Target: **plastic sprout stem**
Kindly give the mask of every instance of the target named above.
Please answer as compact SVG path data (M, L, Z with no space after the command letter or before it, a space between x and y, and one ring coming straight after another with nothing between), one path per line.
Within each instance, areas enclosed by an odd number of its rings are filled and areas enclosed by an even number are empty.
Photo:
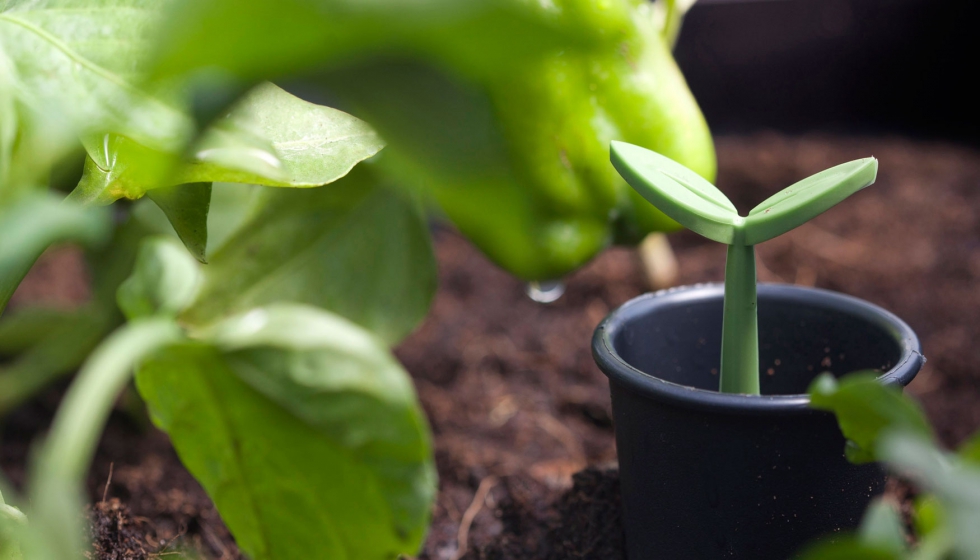
M760 394L760 382L755 245L794 229L840 202L855 192L872 184L876 178L877 160L872 157L853 161L825 170L792 185L766 200L744 217L739 216L735 207L719 189L686 167L666 157L644 148L621 142L612 142L611 160L616 169L635 190L659 210L682 225L707 238L728 245L725 279L725 289L720 376L720 392Z

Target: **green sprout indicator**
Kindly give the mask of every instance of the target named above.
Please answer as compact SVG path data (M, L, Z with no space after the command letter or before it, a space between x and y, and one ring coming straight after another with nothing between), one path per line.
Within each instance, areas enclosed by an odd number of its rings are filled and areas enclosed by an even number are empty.
M774 238L803 224L875 181L878 161L873 157L852 161L823 171L794 184L771 197L756 207L745 217L739 216L735 207L719 189L688 168L664 156L638 146L614 141L611 145L611 161L623 178L642 196L662 212L685 227L709 239L728 245L725 282L720 381L720 392L760 394L760 384L755 245Z

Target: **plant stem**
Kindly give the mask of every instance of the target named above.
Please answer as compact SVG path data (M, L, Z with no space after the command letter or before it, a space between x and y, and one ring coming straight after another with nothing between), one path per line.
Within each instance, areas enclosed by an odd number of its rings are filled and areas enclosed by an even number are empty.
M52 427L41 451L41 459L56 456L58 460L41 466L40 471L80 480L84 477L95 450L96 443L116 398L129 380L136 362L165 344L178 340L181 336L181 330L172 319L148 319L130 323L116 330L92 355L83 366L66 394L54 419Z
M52 424L49 434L33 461L29 487L29 498L32 508L30 527L34 535L32 545L40 548L35 557L47 559L80 557L78 540L83 533L79 527L85 477L101 433L117 396L130 379L134 365L146 355L182 337L181 328L171 319L153 318L130 323L116 330L87 360L66 394Z
M756 268L754 246L742 244L740 238L728 247L725 278L724 310L720 378L720 391L727 393L759 394L759 352L757 314Z

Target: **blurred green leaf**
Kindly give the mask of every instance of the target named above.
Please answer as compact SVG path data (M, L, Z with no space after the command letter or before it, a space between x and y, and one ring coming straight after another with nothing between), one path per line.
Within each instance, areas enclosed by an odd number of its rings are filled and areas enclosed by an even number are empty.
M366 60L323 74L319 82L346 107L374 125L389 144L379 163L393 179L432 195L455 225L497 264L525 280L556 279L576 269L612 242L638 243L649 232L677 229L678 225L632 191L608 163L610 140L625 140L653 148L708 178L716 173L712 145L704 120L658 31L650 28L647 6L625 0L606 2L562 0L540 5L558 25L565 25L565 15L587 4L608 9L610 13L628 14L627 25L596 16L592 29L621 39L585 53L569 49L539 57L516 59L505 69L473 78L434 62L399 53L381 60Z
M0 560L23 560L20 542L23 537L23 532L26 527L27 521L26 516L17 508L5 502L3 491L8 490L8 486L4 481L0 481Z
M564 2L561 10L550 10L538 3L519 0L415 0L408 2L385 0L255 0L245 3L228 0L188 0L180 3L162 36L164 41L157 75L172 76L217 67L242 79L263 79L338 66L374 55L398 54L429 59L468 74L505 70L518 60L560 48L568 48L603 40L612 42L629 23L629 12L616 4L576 0Z
M916 534L922 537L927 536L938 531L946 525L946 521L941 502L934 495L924 494L916 497L914 501L914 514L913 518Z
M862 543L893 552L898 556L906 551L906 541L902 519L892 505L888 502L879 498L870 504L863 517L859 533L859 538Z
M123 131L147 145L172 144L189 133L192 123L158 95L151 95L136 86L143 73L154 28L168 3L139 0L9 0L0 4L0 85L0 179L22 178L30 174L10 167L33 167L40 173L68 147L60 133L67 132L83 135L110 130ZM48 156L42 163L37 160L41 155Z
M966 461L974 464L980 467L980 430L963 443L958 449L958 453L961 458Z
M793 558L796 560L902 560L903 556L888 549L865 543L854 537L847 537L833 542L821 542L807 547L798 555Z
M911 400L903 396L898 388L885 386L876 380L877 375L872 372L857 372L838 380L828 373L821 374L811 385L809 391L812 407L835 413L842 432L848 440L846 450L847 458L855 464L876 461L875 453L880 439L887 431L902 430L932 439L932 431L921 409Z
M157 425L168 432L184 464L206 488L244 552L256 560L292 560L298 558L346 558L383 559L415 554L422 542L436 485L428 430L408 376L377 339L339 317L306 306L278 305L249 311L196 334L210 343L186 343L159 353L140 368L136 381Z
M148 197L160 208L187 249L199 262L206 263L206 253L208 237L208 217L211 201L212 183L190 183L186 184L159 188L148 192Z
M160 315L174 317L188 307L200 290L202 279L199 263L192 258L176 243L168 237L151 237L142 241L132 275L120 285L117 298L120 308L129 320Z
M0 210L0 313L2 313L11 296L39 256L52 244L70 241L92 244L97 243L107 237L109 230L108 212L95 209L85 209L47 194L31 194L20 199L12 205Z
M16 357L0 366L0 416L33 396L55 379L76 369L115 325L110 316L92 304L71 310L49 310L33 308L18 309L0 319L0 345L4 346L4 353L19 353Z
M957 560L980 560L980 514L980 468L953 455L947 455L920 434L904 431L893 431L883 435L878 454L890 467L911 480L924 490L934 493L942 506L942 519L945 523L949 538L944 535L944 530L933 531L937 533L936 546L947 544Z
M75 309L66 309L41 305L33 305L19 308L5 314L0 321L0 355L15 355L29 348L60 324L68 320L79 311Z
M300 190L271 188L262 193L263 202L222 248L212 255L205 269L205 284L193 306L181 317L190 324L202 325L227 315L276 301L288 301L316 305L350 319L392 344L408 333L426 313L436 286L436 271L428 230L415 199L382 183L374 170L361 166L330 188Z

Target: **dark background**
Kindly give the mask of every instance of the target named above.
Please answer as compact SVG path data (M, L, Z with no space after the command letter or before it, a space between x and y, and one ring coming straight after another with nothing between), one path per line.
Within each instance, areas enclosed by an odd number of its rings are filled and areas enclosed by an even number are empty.
M715 134L770 129L793 133L817 130L823 131L880 134L897 133L923 138L940 138L980 145L980 112L977 107L976 77L980 47L980 5L966 0L700 0L688 14L676 48L678 61Z

